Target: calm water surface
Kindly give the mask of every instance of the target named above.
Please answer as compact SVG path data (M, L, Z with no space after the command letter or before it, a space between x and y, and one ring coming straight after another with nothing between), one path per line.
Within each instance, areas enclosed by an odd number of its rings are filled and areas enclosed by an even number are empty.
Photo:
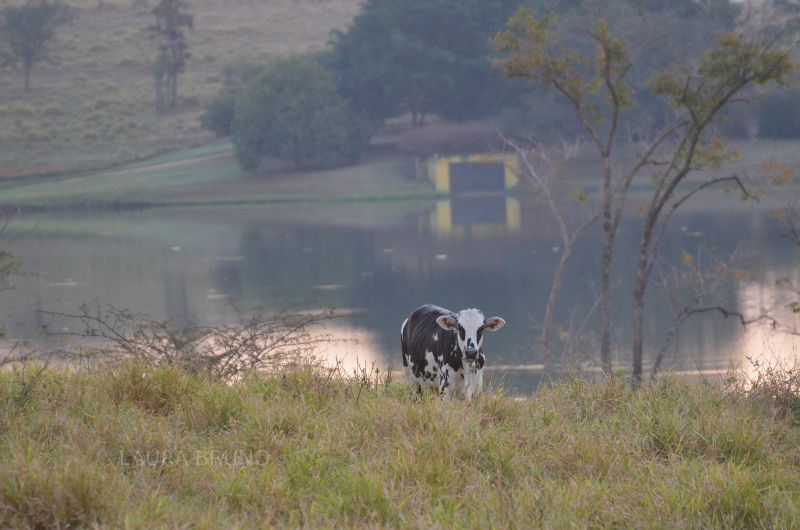
M487 337L485 346L493 381L515 391L529 391L542 378L544 362L534 348L554 267L562 250L553 222L540 203L523 197L485 196L426 202L304 203L277 206L174 209L108 213L19 216L13 220L5 246L19 258L25 274L13 280L14 290L0 292L0 321L12 339L36 339L45 330L70 324L52 322L41 310L73 312L83 302L99 301L161 318L206 324L234 319L229 299L243 310L274 310L301 303L342 308L350 315L329 327L338 336L358 341L329 345L328 356L399 368L399 329L404 318L417 306L429 302L453 309L479 307L488 315L502 315L509 324L500 332ZM797 279L798 251L783 239L767 208L732 204L729 198L716 207L712 199L677 216L663 244L664 260L678 264L684 252L739 252L739 266L757 271L759 279L745 280L725 292L725 304L748 313L770 305L781 295L774 282L784 276ZM734 320L708 313L687 323L663 365L669 370L714 372L738 365L746 356L794 354L795 343L757 328L745 334ZM557 316L558 329L578 338L567 353L547 362L554 366L572 365L589 371L596 367L597 296L599 281L600 232L598 227L584 236L573 256ZM630 328L630 288L640 219L631 214L621 226L615 308L618 318L614 329L618 367L627 366ZM672 320L670 307L654 288L647 311L647 345L651 360Z

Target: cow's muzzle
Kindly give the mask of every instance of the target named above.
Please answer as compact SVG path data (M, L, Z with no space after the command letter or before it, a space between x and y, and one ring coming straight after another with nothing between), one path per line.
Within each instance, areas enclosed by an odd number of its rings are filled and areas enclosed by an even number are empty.
M470 362L474 362L477 358L478 354L478 350L473 348L467 348L464 352L464 357L466 361Z

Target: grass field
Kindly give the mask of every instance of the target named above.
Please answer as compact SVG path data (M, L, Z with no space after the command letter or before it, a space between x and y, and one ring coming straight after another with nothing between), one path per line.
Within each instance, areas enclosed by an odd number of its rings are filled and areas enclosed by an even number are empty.
M159 116L154 113L151 61L156 49L144 28L152 22L153 0L64 0L72 7L73 19L59 30L51 46L53 63L40 63L34 68L31 93L23 91L21 72L8 67L0 69L0 178L31 174L53 174L102 167L208 141L211 136L201 128L198 118L205 106L222 87L225 66L244 62L260 63L277 54L297 53L321 49L329 39L331 30L345 28L359 8L360 0L234 0L193 0L190 4L194 17L194 28L188 35L190 56L185 72L179 79L179 109L175 112Z
M430 183L415 180L412 157L374 149L356 165L328 170L299 172L286 163L267 161L255 174L242 171L236 162L231 143L227 140L215 140L196 147L172 151L158 156L100 171L35 178L25 177L0 179L0 208L46 209L111 208L120 206L223 205L281 203L304 201L377 201L433 198L437 195ZM762 169L766 163L776 162L797 172L800 167L800 144L795 140L761 140L743 143L743 158L727 166L728 172L746 174L750 182L758 188L771 186L771 175ZM564 172L563 179L583 186L590 195L597 193L597 159L589 153L573 162ZM633 185L632 198L648 197L652 189L650 181L644 178ZM772 190L771 197L761 197L782 206L780 190L785 190L785 184ZM712 202L722 208L737 200L730 193ZM709 208L709 200L690 202L687 207ZM706 178L707 173L697 173L692 179ZM389 141L396 140L387 134Z
M266 162L255 175L242 171L235 160L230 142L217 141L198 147L165 154L148 160L88 174L0 180L0 207L18 209L112 208L123 206L207 205L222 204L275 203L305 201L339 201L416 199L433 197L436 193L429 184L414 180L407 169L407 161L399 156L366 157L356 166L300 173L283 163Z
M155 368L133 363L91 370L64 371L50 368L37 378L35 367L0 373L0 526L18 527L179 528L325 527L618 528L793 528L800 522L800 427L794 416L772 405L705 385L667 381L633 392L618 380L598 384L577 380L552 384L524 401L489 392L471 406L445 403L433 396L414 403L402 385L368 377L332 377L303 370L274 377L256 376L230 386L171 368Z

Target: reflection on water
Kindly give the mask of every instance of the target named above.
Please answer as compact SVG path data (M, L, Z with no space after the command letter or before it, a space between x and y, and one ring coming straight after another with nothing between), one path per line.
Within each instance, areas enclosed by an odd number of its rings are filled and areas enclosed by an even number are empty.
M743 335L740 342L740 357L736 365L751 375L755 375L755 362L763 367L800 368L797 361L800 350L800 336L788 334L775 333L770 323L764 322L751 328L749 332ZM796 329L799 323L797 315L788 310L785 288L779 287L778 276L788 277L795 286L800 278L796 269L785 274L777 275L773 272L767 275L766 281L761 283L749 282L741 286L739 298L756 310L763 308L776 315L782 323Z
M351 374L355 371L365 368L369 371L372 367L383 369L388 368L387 360L381 351L378 338L375 333L355 326L336 324L338 325L326 325L324 330L337 339L327 343L320 349L320 354L327 359L327 365L332 367L337 366Z
M436 201L436 206L431 213L430 231L440 237L455 237L461 239L469 238L480 239L518 233L521 227L520 205L518 199L509 196L496 194L484 196L468 196Z
M538 358L534 348L552 275L560 254L560 239L546 210L534 199L503 194L459 197L426 203L355 203L184 209L86 215L35 215L15 219L8 249L20 258L26 275L16 278L14 291L0 293L0 324L14 338L36 338L51 325L37 310L72 311L82 302L101 301L179 323L213 323L233 320L229 299L240 309L278 309L304 302L353 310L330 330L346 341L331 343L326 355L344 360L348 368L374 362L381 367L400 368L399 329L404 318L418 305L431 302L453 309L477 307L508 320L504 330L487 338L486 350L494 384L516 390L528 390L546 375L545 360ZM678 263L683 253L713 247L724 253L739 247L744 267L764 269L768 274L764 283L744 283L723 302L747 311L776 302L781 294L774 281L781 276L797 277L797 250L785 243L765 212L747 206L731 205L713 210L687 210L677 216L663 241L662 254L667 262ZM765 347L765 330L743 334L738 322L709 313L688 322L663 367L674 371L721 370L740 364L744 356L773 351L773 356L794 354L796 343L777 340ZM597 315L593 313L599 285L600 232L597 226L575 248L556 315L557 334L578 338L567 357L552 359L553 365L595 371ZM630 332L632 260L619 259L615 309L620 316L614 329L618 366L627 365ZM655 292L647 311L647 343L651 360L672 321L671 311ZM619 255L629 259L638 242L638 217L625 217L619 233Z

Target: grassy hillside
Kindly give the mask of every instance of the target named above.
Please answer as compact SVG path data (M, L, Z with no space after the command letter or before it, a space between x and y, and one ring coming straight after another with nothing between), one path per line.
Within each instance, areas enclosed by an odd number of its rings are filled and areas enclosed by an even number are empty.
M429 199L438 195L430 183L413 179L414 168L410 166L410 158L377 150L364 156L357 165L326 170L299 172L288 163L272 160L265 162L257 173L249 173L240 169L229 140L221 139L197 147L178 150L148 159L78 176L68 174L42 178L0 178L0 208L52 209L107 208L122 206L204 205L215 204L280 203L303 201L327 201ZM728 170L748 174L757 186L769 186L770 174L763 176L763 167L775 161L790 167L800 167L798 140L761 140L744 146L742 160L728 165ZM597 187L587 183L597 176L598 158L589 153L570 164L563 177L583 186L594 197ZM690 201L684 208L728 208L738 200L734 194L707 194L705 201ZM652 183L634 183L632 193L633 199L647 198L652 191ZM782 196L794 192L781 188L782 193L774 193L762 199L762 204L784 207ZM396 137L384 135L383 140L395 141ZM699 173L695 176L705 178L709 173Z
M179 110L157 117L153 105L153 83L150 63L156 49L144 29L154 19L150 12L156 0L66 0L73 8L73 19L60 29L51 45L54 64L39 63L34 70L31 93L24 93L21 71L0 67L0 177L35 173L45 174L104 166L210 140L210 135L201 129L197 118L222 85L225 65L262 61L272 55L315 50L324 47L332 29L345 28L358 10L360 0L193 0L194 29L189 35L190 58L185 73L179 79Z
M132 163L84 175L29 178L0 179L0 208L54 209L134 207L142 206L277 203L304 201L319 201L388 200L430 198L437 193L425 182L415 181L408 177L408 168L401 157L367 156L356 166L305 172L298 172L283 162L271 161L263 164L258 174L251 174L241 170L235 159L229 141L215 141L193 148L172 152L150 159L145 163ZM269 173L269 179L258 177Z
M800 519L800 428L792 415L781 416L776 408L707 386L668 381L633 393L616 379L604 385L577 381L554 384L524 401L489 393L471 406L431 398L413 403L400 384L299 372L278 377L255 377L232 387L172 369L128 364L94 371L46 371L37 381L35 369L0 374L0 526L22 527L91 526L114 528L191 527L202 528L305 527L420 527L529 528L533 527L790 528Z

